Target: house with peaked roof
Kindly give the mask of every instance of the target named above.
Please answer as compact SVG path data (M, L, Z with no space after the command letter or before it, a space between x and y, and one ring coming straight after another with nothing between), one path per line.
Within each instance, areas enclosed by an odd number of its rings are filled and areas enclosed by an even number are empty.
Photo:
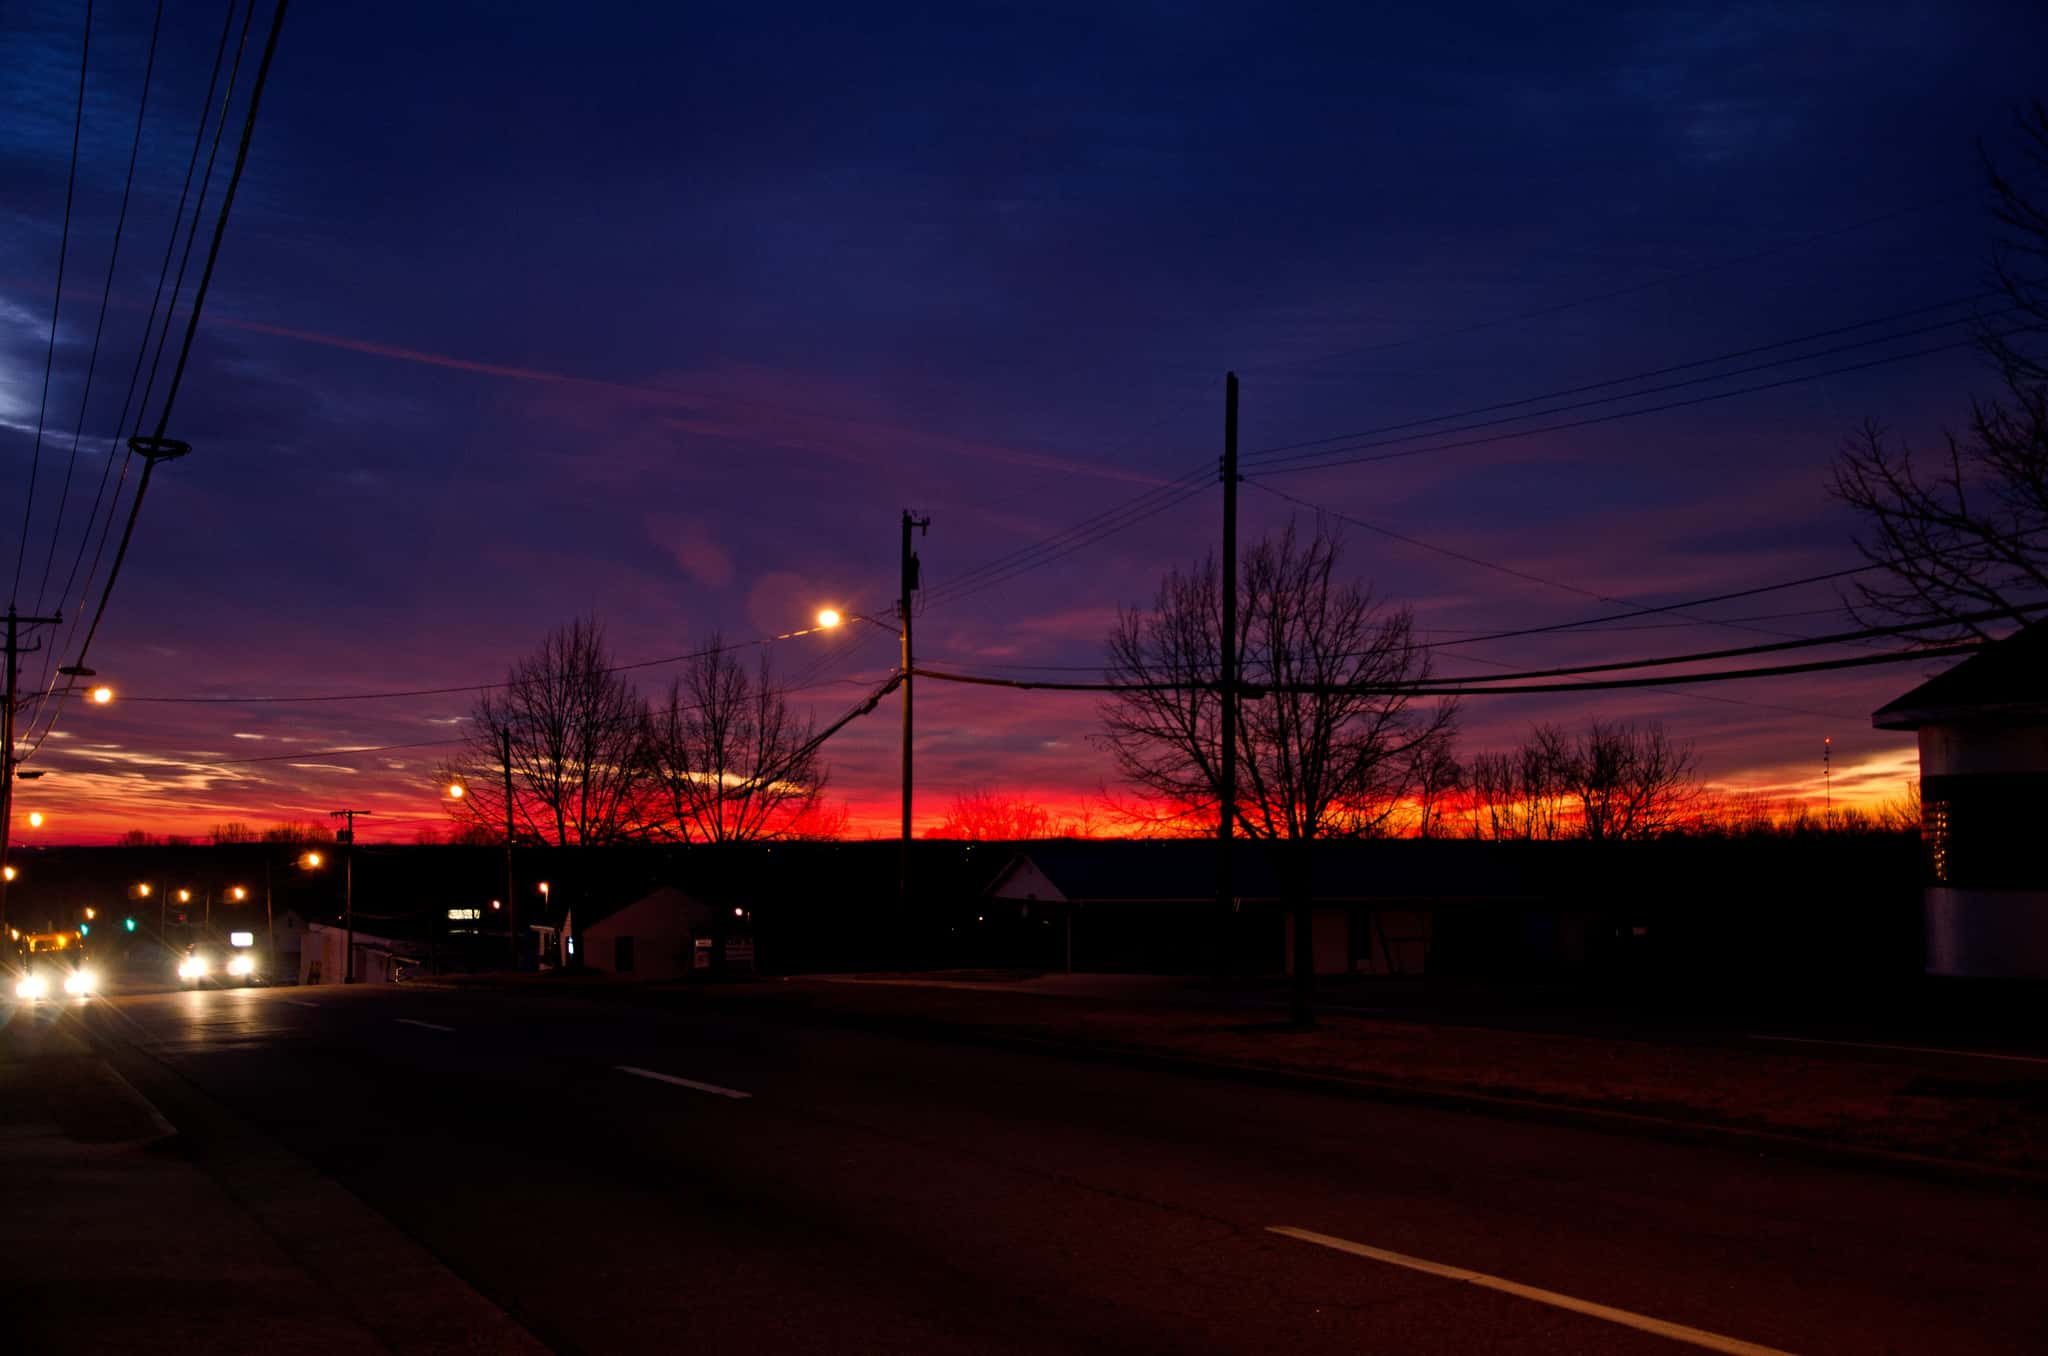
M2048 620L2030 624L1879 708L1871 718L1875 728L1916 732L1919 744L1927 972L1936 975L2048 978L2048 851L2042 843L2044 813L2048 815Z
M1065 968L1098 971L1201 971L1216 963L1213 948L1228 949L1227 966L1255 973L1291 971L1293 920L1266 845L1241 839L1233 845L1233 894L1227 918L1217 916L1218 850L1211 840L1051 840L1022 845L984 892L984 899L1014 904L1057 933ZM1585 919L1556 911L1529 878L1521 860L1469 842L1332 840L1317 843L1310 859L1314 963L1317 974L1419 974L1427 972L1446 928L1511 932L1523 938L1535 919L1545 939L1528 950L1568 963L1583 956Z

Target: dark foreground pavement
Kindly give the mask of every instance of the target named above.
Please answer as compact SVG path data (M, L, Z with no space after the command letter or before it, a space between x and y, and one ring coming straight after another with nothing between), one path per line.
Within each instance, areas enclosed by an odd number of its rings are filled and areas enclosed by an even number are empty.
M2048 1345L2048 1302L2040 1285L2048 1212L2040 1200L1742 1152L750 1018L742 1011L671 1011L492 993L316 988L132 996L97 1002L80 1021L115 1064L195 1142L192 1154L351 1310L377 1312L387 1345L412 1322L446 1326L451 1312L355 1247L286 1164L368 1206L532 1335L561 1350L1505 1352L2038 1352Z

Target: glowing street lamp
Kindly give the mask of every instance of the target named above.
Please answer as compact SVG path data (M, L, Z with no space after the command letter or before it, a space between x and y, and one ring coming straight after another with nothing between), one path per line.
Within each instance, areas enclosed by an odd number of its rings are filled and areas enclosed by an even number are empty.
M101 685L93 688L90 693L90 700L95 704L104 705L109 703L113 699L114 693L112 687Z
M467 788L460 783L450 783L446 789L446 794L451 800L460 801L467 795Z
M818 626L829 629L836 628L844 623L844 615L836 609L828 607L820 610L816 618Z
M189 903L191 896L191 890L182 888L177 891L177 898L180 903Z
M0 869L0 875L4 875L4 879L10 882L16 879L18 875L17 869L12 864Z
M146 883L139 883L137 887L137 893L139 898L148 898L152 892L152 888L150 884Z
M323 864L324 859L321 853L314 851L309 851L302 856L300 861L303 866L309 869L319 869Z
M247 888L240 886L235 886L230 888L228 893L234 901L239 902L246 900L247 896Z

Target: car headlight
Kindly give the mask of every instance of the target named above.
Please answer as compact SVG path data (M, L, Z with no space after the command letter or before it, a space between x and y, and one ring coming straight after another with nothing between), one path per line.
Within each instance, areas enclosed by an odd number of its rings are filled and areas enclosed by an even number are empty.
M234 956L230 961L227 968L230 974L236 976L249 976L253 974L254 968L254 957L246 953Z
M17 997L24 999L35 999L43 997L46 991L46 982L41 975L27 975L18 982L16 989Z
M195 979L203 977L207 969L205 961L197 957L188 957L179 966L178 972L180 979Z
M89 971L81 969L72 972L65 977L63 986L66 993L74 995L87 995L94 989L94 977Z

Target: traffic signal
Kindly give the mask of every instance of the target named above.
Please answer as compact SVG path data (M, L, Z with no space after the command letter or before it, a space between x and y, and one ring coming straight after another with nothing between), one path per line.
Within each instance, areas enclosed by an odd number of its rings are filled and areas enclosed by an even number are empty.
M125 930L131 933L135 931L137 926L136 921L133 917L126 917L124 921Z
M92 926L88 923L81 923L77 929L81 937L89 936Z

